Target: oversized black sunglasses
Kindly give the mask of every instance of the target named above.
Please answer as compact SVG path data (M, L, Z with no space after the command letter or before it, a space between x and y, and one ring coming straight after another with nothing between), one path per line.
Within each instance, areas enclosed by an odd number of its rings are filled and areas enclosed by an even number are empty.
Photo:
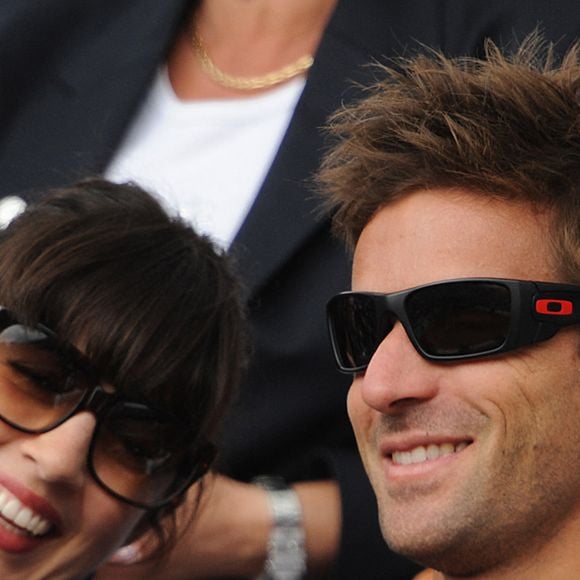
M427 359L434 361L455 361L498 354L549 339L563 327L580 322L580 286L556 283L490 278L470 278L437 282L390 294L359 292L344 292L333 297L327 304L327 319L333 351L339 370L349 373L364 371L378 347L399 320L417 352Z
M98 382L86 359L73 345L63 342L49 329L42 325L32 327L21 324L13 313L6 309L0 309L0 420L20 431L31 434L45 433L57 427L79 412L88 411L94 414L97 420L87 458L87 469L96 482L108 493L119 500L139 508L155 509L171 503L208 470L214 455L214 447L208 443L191 446L191 429L170 415L142 402L127 400L113 392L108 392Z

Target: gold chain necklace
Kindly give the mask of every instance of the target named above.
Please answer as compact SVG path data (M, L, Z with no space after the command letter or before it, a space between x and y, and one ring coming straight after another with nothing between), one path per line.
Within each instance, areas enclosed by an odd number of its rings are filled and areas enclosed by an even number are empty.
M227 74L215 65L208 55L200 37L196 32L194 26L190 30L190 37L194 51L199 60L202 70L215 82L223 87L241 90L253 90L270 87L279 84L307 71L312 65L314 61L311 55L302 56L295 62L285 66L278 70L261 76L249 77L240 77Z

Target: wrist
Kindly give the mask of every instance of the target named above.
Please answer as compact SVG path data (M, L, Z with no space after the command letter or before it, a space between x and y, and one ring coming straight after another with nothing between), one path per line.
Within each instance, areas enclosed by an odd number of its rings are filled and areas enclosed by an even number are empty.
M192 570L196 565L195 559L201 548L204 554L203 560L208 562L207 577L231 578L236 577L253 578L261 572L267 555L267 546L271 525L271 517L267 493L256 485L234 480L217 475L213 486L209 484L202 497L202 503L192 523L192 528L197 530L188 551L194 558L185 554L189 561Z
M238 538L239 542L237 547L238 561L241 566L236 572L247 578L257 577L260 573L268 556L268 542L272 526L272 517L269 499L266 491L259 486L251 484L244 484L248 489L247 503L240 507L240 525L238 529L243 535Z

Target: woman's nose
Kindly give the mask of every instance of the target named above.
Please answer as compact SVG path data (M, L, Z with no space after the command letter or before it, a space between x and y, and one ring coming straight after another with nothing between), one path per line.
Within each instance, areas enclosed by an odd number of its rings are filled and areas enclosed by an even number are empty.
M21 448L26 457L34 462L37 475L40 479L49 483L55 483L72 486L80 486L85 481L87 460L91 441L96 425L96 420L93 414L86 411L75 415L56 428L45 433L29 435L23 440Z
M397 323L393 329L380 344L373 356L362 378L361 389L361 396L367 405L382 413L395 413L402 406L427 400L434 397L438 390L438 381L439 369L435 364L423 358L415 349L401 324Z

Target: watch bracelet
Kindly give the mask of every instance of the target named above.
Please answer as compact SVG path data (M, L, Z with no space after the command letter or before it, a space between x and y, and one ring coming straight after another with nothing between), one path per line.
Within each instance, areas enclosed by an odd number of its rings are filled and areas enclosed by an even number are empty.
M264 488L267 492L273 519L273 525L269 536L267 557L263 571L255 580L302 580L306 575L307 568L306 564L305 533L302 522L302 510L300 501L295 491L290 488L282 478L278 477L261 476L254 479L254 483Z

